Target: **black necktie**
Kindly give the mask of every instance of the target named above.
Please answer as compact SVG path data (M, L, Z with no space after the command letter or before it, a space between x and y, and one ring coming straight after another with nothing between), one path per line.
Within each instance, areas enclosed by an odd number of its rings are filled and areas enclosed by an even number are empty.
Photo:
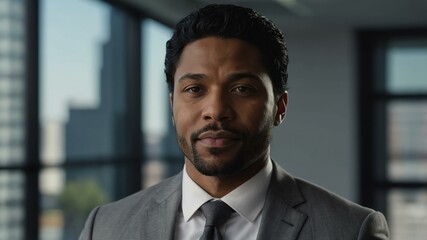
M206 219L206 223L205 226L204 231L200 239L201 240L223 240L223 239L220 233L219 228L228 219L230 215L234 210L225 203L221 201L211 201L202 205L200 208Z

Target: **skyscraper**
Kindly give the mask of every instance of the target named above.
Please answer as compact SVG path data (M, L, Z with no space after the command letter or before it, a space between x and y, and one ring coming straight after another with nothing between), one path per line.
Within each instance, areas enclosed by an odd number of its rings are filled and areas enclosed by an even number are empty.
M24 115L25 86L24 82L25 78L24 72L25 60L25 33L24 29L25 23L25 0L0 0L0 164L4 166L15 166L23 162L25 153L24 138L25 134ZM18 171L0 171L0 240L17 240L23 238L23 230L24 214L23 203L24 195L23 190L24 183L23 174Z
M68 163L83 162L101 163L94 167L66 169L66 184L78 183L88 186L94 183L100 189L100 193L108 199L113 200L121 197L126 193L124 187L116 187L121 179L121 168L114 165L104 164L100 162L123 161L127 150L126 132L127 104L127 77L126 66L127 62L126 53L127 30L126 28L128 19L126 14L113 8L110 17L110 30L109 39L105 42L100 44L100 79L96 79L99 83L99 106L69 106L69 120L65 125L65 158ZM63 240L76 239L88 214L77 214L65 212L65 226Z

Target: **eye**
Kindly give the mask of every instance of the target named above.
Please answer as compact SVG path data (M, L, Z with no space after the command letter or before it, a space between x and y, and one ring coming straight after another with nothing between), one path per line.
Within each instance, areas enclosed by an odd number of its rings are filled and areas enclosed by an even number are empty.
M183 90L186 92L192 94L200 94L202 92L202 88L198 86L190 86L188 87L187 87Z
M241 85L236 87L231 91L233 92L243 96L248 96L254 94L256 89L254 87L250 86Z

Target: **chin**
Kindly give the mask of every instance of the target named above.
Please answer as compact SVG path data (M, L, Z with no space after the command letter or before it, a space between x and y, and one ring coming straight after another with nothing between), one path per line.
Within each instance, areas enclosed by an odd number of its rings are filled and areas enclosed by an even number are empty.
M246 168L246 164L241 162L238 158L226 159L226 156L211 156L207 158L202 158L199 156L193 158L191 162L198 171L202 174L208 176L222 177L226 177L235 175L239 173Z

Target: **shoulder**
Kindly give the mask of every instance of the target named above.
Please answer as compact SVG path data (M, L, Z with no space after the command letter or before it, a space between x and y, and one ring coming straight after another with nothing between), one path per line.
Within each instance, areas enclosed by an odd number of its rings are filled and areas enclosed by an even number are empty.
M281 198L291 206L298 209L301 209L308 213L316 213L321 214L325 212L327 216L329 214L337 214L357 216L365 216L373 212L374 210L361 206L346 199L324 188L303 179L295 177L288 173L278 165L274 163L273 173L271 183L271 187L277 197Z
M142 190L129 196L117 201L102 206L100 210L108 212L111 214L111 212L126 212L135 213L137 209L139 211L142 209L148 208L151 204L155 204L161 202L166 199L170 196L178 191L181 191L181 185L182 175L178 174L150 187Z
M388 229L386 221L383 214L372 209L364 207L346 199L324 188L305 180L291 176L283 169L276 165L272 180L274 185L276 197L282 198L293 208L306 216L306 222L303 229L302 234L307 234L310 236L325 236L325 239L369 239L369 236L383 236L383 238L374 238L377 239L387 239L388 233Z
M294 178L297 185L306 202L305 203L306 207L314 211L318 212L334 210L333 213L338 214L346 215L350 215L354 217L363 217L368 215L374 211L374 210L364 207L346 199L324 188L312 183L302 179Z
M355 203L350 201L314 184L301 179L295 178L295 180L306 200L305 203L297 207L298 210L304 212L307 216L307 225L309 226L311 233L317 236L327 236L328 239L388 239L389 232L386 219L382 213Z
M134 194L115 202L107 204L103 206L97 207L91 212L87 220L84 228L80 237L81 240L92 239L120 239L122 235L127 233L127 229L137 227L145 224L150 219L146 216L150 209L158 209L161 204L165 202L174 202L176 206L180 200L181 192L181 183L182 175L178 174L152 187L140 191Z

